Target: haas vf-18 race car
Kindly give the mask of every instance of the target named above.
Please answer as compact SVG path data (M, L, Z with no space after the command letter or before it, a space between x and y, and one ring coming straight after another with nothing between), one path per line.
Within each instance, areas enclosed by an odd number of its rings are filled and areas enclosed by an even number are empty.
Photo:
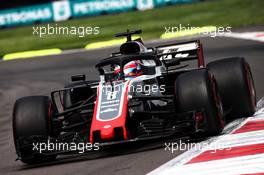
M56 159L56 155L68 151L46 151L41 153L33 148L35 142L69 142L97 143L100 147L109 144L113 145L127 142L135 142L141 140L148 140L167 137L185 135L194 135L201 132L205 136L212 136L220 133L228 120L252 115L255 111L256 103L256 96L253 79L249 65L244 58L238 57L226 58L210 62L205 65L201 41L192 41L159 46L147 49L140 38L132 40L132 34L140 34L141 30L118 33L115 37L126 37L127 41L120 46L120 52L111 54L109 58L103 59L95 66L100 75L100 80L86 80L85 75L72 75L72 83L67 85L62 89L51 92L51 96L31 96L18 99L15 104L13 114L13 130L15 147L19 159L26 163L32 163Z

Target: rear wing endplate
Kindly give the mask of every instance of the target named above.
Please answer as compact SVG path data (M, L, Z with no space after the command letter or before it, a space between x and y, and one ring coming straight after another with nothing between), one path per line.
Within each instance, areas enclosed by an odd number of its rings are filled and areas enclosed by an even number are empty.
M156 47L157 55L162 62L169 66L171 65L175 65L175 63L179 63L185 61L194 60L198 60L198 67L200 68L205 66L204 63L203 49L202 45L199 40L194 40L196 41L191 41L173 44L168 45L164 45Z

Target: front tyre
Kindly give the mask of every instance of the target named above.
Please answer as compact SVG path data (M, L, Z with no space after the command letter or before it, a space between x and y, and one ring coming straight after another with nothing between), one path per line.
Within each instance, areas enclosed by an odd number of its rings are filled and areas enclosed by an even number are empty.
M30 138L32 136L50 136L52 131L51 125L51 121L53 106L48 96L28 96L30 97L25 97L17 100L14 107L13 114L13 134L16 151L22 162L30 164L35 163L39 163L54 160L56 157L56 155L49 156L45 156L40 154L36 154L33 150L33 145L25 146L21 141L22 137L24 139Z
M217 86L213 76L210 75L206 69L199 69L201 70L196 70L181 74L176 78L175 87L175 94L176 108L179 113L183 113L191 111L204 111L203 120L203 129L206 135L211 136L219 134L222 130L224 126L224 119L221 99L218 93Z

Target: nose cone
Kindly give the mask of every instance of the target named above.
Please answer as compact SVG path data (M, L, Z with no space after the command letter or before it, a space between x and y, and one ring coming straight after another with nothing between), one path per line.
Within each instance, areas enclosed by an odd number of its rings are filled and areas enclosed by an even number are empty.
M114 138L114 129L110 126L112 125L106 125L101 129L100 136L101 134L101 139L104 140L110 140Z
M103 84L99 84L98 89L97 98L94 110L90 133L90 142L101 142L122 139L127 139L126 122L127 111L128 105L128 97L129 81L124 82L122 81L113 82L115 87L119 86L118 90L112 91L109 93L102 93L105 92L109 92L105 89L109 86L107 82Z

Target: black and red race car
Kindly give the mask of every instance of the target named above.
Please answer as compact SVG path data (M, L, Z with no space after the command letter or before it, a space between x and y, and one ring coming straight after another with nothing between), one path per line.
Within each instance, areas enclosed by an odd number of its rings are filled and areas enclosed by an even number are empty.
M211 62L205 65L201 41L191 41L149 48L145 46L140 38L131 40L133 34L140 34L141 30L118 33L116 37L127 37L127 42L121 45L120 52L112 54L109 58L103 59L95 66L100 74L100 81L87 81L84 74L72 76L72 82L63 89L51 92L51 97L45 96L31 96L18 99L15 104L13 114L13 129L16 152L20 160L26 163L33 163L55 159L57 154L71 152L72 150L55 151L47 150L40 153L36 148L36 143L44 142L55 143L82 143L99 144L96 146L112 145L143 140L148 140L167 137L179 137L183 135L192 135L196 133L202 133L207 136L212 136L220 133L228 120L236 118L249 116L254 114L256 105L256 96L253 79L249 65L244 58L238 57L226 58ZM127 64L134 61L140 65L140 74L128 77L124 70Z

